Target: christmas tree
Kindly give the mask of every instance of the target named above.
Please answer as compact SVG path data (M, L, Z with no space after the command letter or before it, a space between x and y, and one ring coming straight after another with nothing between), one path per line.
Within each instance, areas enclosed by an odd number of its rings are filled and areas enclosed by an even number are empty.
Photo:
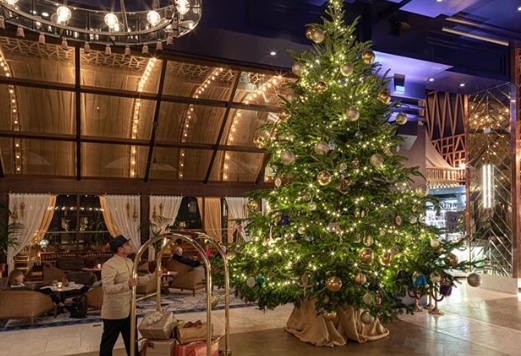
M294 60L292 71L299 79L291 85L294 93L285 99L279 121L262 127L255 137L255 145L266 148L271 157L268 164L273 173L275 188L270 191L261 191L253 193L249 206L251 210L247 225L251 241L241 244L233 261L232 279L238 294L244 299L257 302L261 310L292 302L298 306L305 300L313 300L317 313L332 321L335 317L337 308L346 304L363 311L362 322L370 324L376 317L384 321L395 318L402 298L408 292L420 296L439 288L439 281L450 287L455 281L445 272L451 268L463 269L469 265L458 260L449 252L463 241L451 242L438 239L436 230L425 225L423 215L426 203L430 199L426 185L413 186L412 176L420 176L418 169L404 167L403 162L406 158L397 154L402 139L396 133L398 126L407 123L407 116L401 112L391 123L391 97L388 89L389 79L379 71L370 42L356 42L354 34L356 23L345 26L341 0L330 0L323 23L310 25L305 36L313 42L313 49L302 54L292 53ZM257 212L260 199L267 201L268 213Z

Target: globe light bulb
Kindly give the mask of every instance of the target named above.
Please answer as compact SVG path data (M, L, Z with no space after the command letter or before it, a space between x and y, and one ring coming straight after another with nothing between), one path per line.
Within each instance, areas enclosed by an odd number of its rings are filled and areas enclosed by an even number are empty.
M147 17L148 22L154 27L161 21L161 17L159 13L153 10L148 12Z
M182 15L185 15L190 9L190 4L188 0L176 0L176 8L178 12Z
M56 13L58 18L58 21L62 23L62 22L66 22L71 19L72 14L70 9L66 6L59 6L57 9Z
M6 0L7 4L10 5L14 5L19 1L17 0Z
M119 22L117 16L113 13L107 13L104 18L104 21L107 26L111 29L115 29L117 26Z

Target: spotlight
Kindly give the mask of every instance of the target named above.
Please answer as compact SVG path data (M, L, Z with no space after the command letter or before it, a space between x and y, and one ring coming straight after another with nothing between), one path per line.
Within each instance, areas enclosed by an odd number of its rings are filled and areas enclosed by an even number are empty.
M271 51L270 54L272 56L276 56L277 53L275 51Z
M465 87L465 83L460 83L459 87L460 86L461 87Z
M431 77L431 78L428 79L429 82L433 82L435 79Z

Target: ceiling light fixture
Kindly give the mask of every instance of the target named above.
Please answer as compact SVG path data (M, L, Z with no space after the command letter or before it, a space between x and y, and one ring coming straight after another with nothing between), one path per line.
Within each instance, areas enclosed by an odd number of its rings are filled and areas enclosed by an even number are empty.
M272 56L276 56L277 53L275 51L271 51L270 54Z
M431 77L431 78L428 79L429 82L433 82L435 79Z
M92 6L86 7L67 5L67 1L56 3L45 0L22 1L16 0L0 0L0 18L5 19L5 24L10 24L21 30L25 29L31 31L38 28L38 33L48 36L65 39L118 46L156 44L185 35L196 27L202 16L202 0L175 0L161 1L153 0L151 8L147 5L136 5L132 2L133 10L127 12L126 6L130 1L120 0L118 8L106 10L101 7Z
M460 83L459 87L460 86L461 87L465 87L465 83Z

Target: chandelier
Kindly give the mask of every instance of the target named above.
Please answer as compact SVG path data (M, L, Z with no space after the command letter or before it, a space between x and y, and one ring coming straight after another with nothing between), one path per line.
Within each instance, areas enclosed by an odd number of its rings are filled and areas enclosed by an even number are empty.
M169 45L173 44L174 39L185 35L196 27L202 17L202 0L153 0L148 4L143 1L119 1L119 6L105 7L94 5L104 1L82 0L87 4L60 2L45 0L0 0L0 29L5 29L7 23L17 27L17 36L25 37L24 29L39 33L39 42L44 44L46 36L62 38L62 47L68 47L67 40L85 41L85 52L90 51L89 43L103 44L107 46L106 52L110 52L110 46L126 46L125 54L130 54L130 45L143 45L143 53L148 53L148 45L155 43L157 51L163 49L163 42ZM107 1L107 5L114 4L114 1Z

